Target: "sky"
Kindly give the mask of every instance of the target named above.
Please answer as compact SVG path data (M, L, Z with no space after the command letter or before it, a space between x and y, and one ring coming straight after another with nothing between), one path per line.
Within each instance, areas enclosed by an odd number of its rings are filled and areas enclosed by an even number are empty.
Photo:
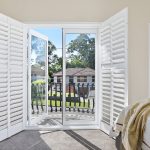
M48 40L52 42L55 46L57 50L55 51L55 55L56 54L60 57L62 57L62 28L35 28L37 29L33 29L40 33L48 37ZM77 38L77 36L81 35L79 34L70 34L72 33L66 35L66 40L65 38L66 42L66 48L67 46L71 40L73 40ZM88 36L92 37L95 37L95 34L91 34Z
M62 29L60 28L38 28L34 29L38 32L40 32L40 33L45 35L49 37L48 38L56 47L58 49L62 48Z
M49 42L50 41L56 46L57 50L54 52L60 57L62 57L62 28L35 28L37 29L33 29L40 33L48 37ZM76 38L79 34L67 34L66 41L66 45L68 45L70 41Z

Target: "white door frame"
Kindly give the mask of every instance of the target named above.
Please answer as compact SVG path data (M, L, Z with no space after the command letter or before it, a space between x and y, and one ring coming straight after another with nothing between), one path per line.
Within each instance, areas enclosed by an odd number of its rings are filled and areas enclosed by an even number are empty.
M61 28L69 31L70 30L75 29L81 32L84 31L85 34L85 31L89 31L87 32L88 34L90 30L95 32L96 33L96 37L95 41L96 45L96 53L97 53L96 57L96 61L95 68L97 68L95 74L96 74L95 83L96 83L95 85L97 88L97 94L95 94L95 99L97 99L97 106L95 103L95 112L97 112L95 115L95 122L90 124L90 126L88 125L78 125L80 126L74 125L65 126L51 127L46 127L38 126L40 127L26 126L26 128L24 129L29 130L54 130L58 129L62 130L73 129L100 129L100 119L101 121L100 107L101 99L100 92L98 92L100 89L101 80L100 79L100 73L101 67L100 69L101 59L98 58L99 54L100 56L99 45L99 30L101 26L101 23L87 22L89 23L71 23L67 22L69 23L60 23L42 24L28 24L28 30L35 28L40 28L38 27L47 28ZM28 62L29 64L31 63L29 62ZM64 119L64 114L63 117ZM29 57L28 59L30 59Z
M57 27L65 29L71 28L70 29L74 28L83 29L96 29L97 31L97 38L98 36L97 45L97 54L100 56L101 51L99 43L100 38L98 33L98 29L101 28L101 23L99 22L81 22L83 23L77 22L72 23L66 22L65 23L59 22L54 23L50 22L45 24L41 23L32 23L26 22L27 28L28 29L40 27L45 27L50 28L55 27L55 28ZM101 109L101 103L102 99L101 96L101 92L97 92L96 96L98 100L99 104L97 104L98 113L96 119L97 119L97 123L96 125L86 126L67 126L59 127L56 129L62 129L60 130L71 129L99 129L100 127L101 114L99 109ZM100 87L101 81L101 59L97 59L97 78L96 77L97 83L97 91L101 91L101 85ZM57 128L52 127L52 128L41 127L37 127L25 126L25 129L40 130L54 130ZM31 103L27 105L27 100L26 102L24 101L25 106L27 106L30 108L31 107ZM26 116L22 116L24 117L24 123L27 122L27 118ZM149 97L150 95L150 79L149 80ZM27 107L26 108L25 112L24 110L24 115L27 115L26 110L27 112ZM31 77L30 77L28 73L28 80L29 82ZM28 99L31 94L31 93L28 93ZM24 93L24 98L26 98L26 93ZM150 65L150 58L149 60L149 67ZM24 60L25 59L27 56L24 56ZM24 67L26 70L26 64L25 65ZM27 74L23 76L26 77L27 77ZM26 62L26 60L23 61L25 62L23 63L27 63ZM26 81L27 80L24 80L24 84ZM23 53L26 55L26 52ZM29 53L28 56L29 57L30 57ZM32 70L28 70L28 72L30 71ZM25 41L23 42L26 42L26 38ZM29 64L31 63L29 62L28 62ZM150 35L150 30L149 33ZM28 61L30 60L29 58ZM150 75L150 70L149 73ZM150 78L150 76L148 77ZM27 91L29 92L29 90ZM26 43L25 44L26 46ZM48 97L48 94L47 95Z
M45 36L31 29L30 29L28 33L29 33L28 48L29 46L28 51L28 123L30 126L31 122L31 114L32 116L31 109L32 111L31 104L31 48L32 50L31 45L32 35L33 35L42 39L48 41L48 40L47 36ZM45 75L46 81L47 81L49 81L48 80L48 56L47 58L48 54L48 42L47 45L47 50L45 54L46 55L45 70ZM45 91L46 97L45 97L46 99L46 113L44 113L44 115L48 115L48 82L45 82L47 83L45 84L46 88L45 86L46 90L46 93ZM43 118L43 114L40 118L42 119Z
M99 115L98 110L99 110L97 106L99 105L98 102L98 92L97 88L98 86L97 81L99 84L98 77L97 79L98 74L97 67L98 67L97 63L98 61L98 57L96 56L100 56L98 54L98 41L97 36L98 34L97 29L92 29L88 28L84 29L74 28L66 28L64 29L63 30L63 125L67 126L74 125L79 125L77 126L84 125L94 125L98 124L98 113ZM94 113L95 117L95 120L93 121L82 120L78 121L77 120L65 121L65 113L66 113L65 109L66 97L66 93L65 95L66 91L66 34L71 34L69 33L74 34L72 33L76 34L80 34L85 33L94 34L96 35L95 40L95 115Z

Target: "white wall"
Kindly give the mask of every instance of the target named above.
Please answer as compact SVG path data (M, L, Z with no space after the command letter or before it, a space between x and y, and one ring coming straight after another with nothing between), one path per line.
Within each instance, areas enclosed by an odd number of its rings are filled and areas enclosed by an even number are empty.
M150 21L150 0L0 0L0 12L25 22L47 22L68 21L87 22L92 21L96 22L103 21L123 8L128 7L129 9L129 103L134 103L137 99L141 100L148 96L148 24Z

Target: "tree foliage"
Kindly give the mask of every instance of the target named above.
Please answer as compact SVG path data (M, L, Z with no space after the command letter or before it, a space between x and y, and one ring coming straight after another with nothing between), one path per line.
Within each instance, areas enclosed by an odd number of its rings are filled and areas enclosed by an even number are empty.
M95 69L95 38L87 36L89 35L87 34L80 34L76 39L71 41L68 46L67 50L67 54L69 54L70 55L67 63L68 67L83 67L83 68L87 67Z
M60 71L62 67L62 59L60 56L59 58L57 54L55 54L56 48L56 46L50 41L48 41L48 67L49 77L52 78L53 73Z
M71 41L68 46L67 51L67 63L66 61L67 68L85 68L87 67L95 69L95 38L91 37L87 34L80 34L76 39ZM56 46L50 41L48 41L48 59L49 73L49 77L52 78L53 74L54 73L55 73L62 70L62 57L59 57L56 52Z

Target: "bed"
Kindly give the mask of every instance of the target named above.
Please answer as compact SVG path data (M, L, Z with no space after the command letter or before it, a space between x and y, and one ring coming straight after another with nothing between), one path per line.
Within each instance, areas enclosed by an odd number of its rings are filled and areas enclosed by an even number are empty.
M144 134L142 146L142 150L150 150L150 116L149 116L146 123L146 126Z
M125 117L127 113L130 108L131 107L128 107L126 108L121 112L119 117L118 118L115 123L115 126L113 127L111 132L110 131L110 136L114 135L113 136L114 138L116 134L116 147L118 150L122 150L122 134L123 124L123 120ZM150 116L149 114L146 120L145 127L145 129L143 137L141 149L144 150L150 150ZM114 134L112 134L113 131Z

